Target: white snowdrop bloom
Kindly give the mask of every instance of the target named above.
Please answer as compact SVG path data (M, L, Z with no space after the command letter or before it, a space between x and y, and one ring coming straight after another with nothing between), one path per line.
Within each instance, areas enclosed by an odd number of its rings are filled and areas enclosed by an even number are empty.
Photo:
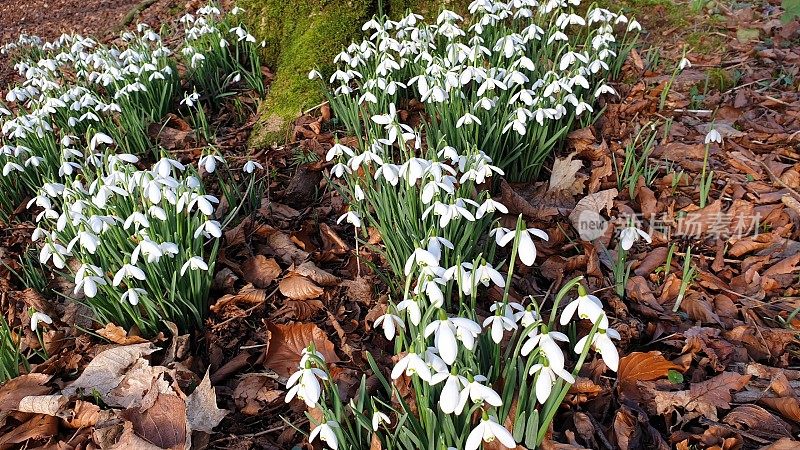
M642 28L639 22L634 19L632 19L629 23L627 29L628 32L635 31L640 31L643 29Z
M374 122L381 125L389 125L396 121L397 115L396 107L394 103L389 103L389 113L381 115L373 115L370 119Z
M503 337L505 331L511 331L517 329L517 325L514 320L503 315L498 311L493 315L486 318L483 323L483 328L491 328L491 336L493 341L498 344L502 341Z
M2 172L3 176L7 176L13 171L24 172L24 168L20 165L16 163L9 161L7 161L3 168Z
M477 375L468 380L459 394L458 404L455 410L455 414L461 414L463 411L468 399L475 403L485 402L493 406L498 407L502 405L502 400L499 394L490 387L483 384L488 381L486 377L481 375Z
M475 217L476 219L480 219L484 216L488 214L492 214L496 211L499 211L503 214L507 214L508 210L505 205L490 198L488 198L482 203L476 212Z
M156 218L162 221L166 221L167 217L166 213L164 209L160 207L155 205L151 205L148 209L148 215L151 217Z
M374 325L375 329L379 326L381 327L387 340L393 340L396 333L397 327L405 331L405 325L402 319L398 316L387 312L375 320Z
M196 204L198 210L200 210L203 214L207 216L211 216L214 212L214 208L213 204L219 203L219 199L211 195L202 195L192 194L192 198L189 202L187 206L187 212L190 212ZM178 212L180 212L182 208L178 207Z
M87 298L94 298L97 294L99 286L107 284L103 277L103 270L96 266L83 264L76 273L75 278L75 283L74 294L78 294L82 290Z
M527 228L520 233L518 252L521 262L528 266L532 266L535 260L537 253L535 245L531 236L535 236L548 242L549 238L545 231L535 228ZM492 230L489 234L494 236L497 244L504 248L508 243L513 242L516 235L516 231L501 227Z
M31 330L35 332L38 330L38 325L40 322L44 323L48 325L52 324L53 322L52 318L48 315L44 313L36 311L31 316Z
M321 79L323 78L320 72L316 70L311 70L308 74L308 79L311 80L317 79Z
M603 309L600 299L594 295L588 294L583 286L579 284L579 296L565 307L560 317L560 323L565 326L576 313L580 319L585 319L589 320L594 324L600 321L599 329L608 329L609 322Z
M453 243L446 239L445 238L433 236L433 237L428 238L427 249L428 252L435 256L437 260L440 260L442 255L442 246L451 250L455 249Z
M652 243L652 239L650 235L644 231L639 229L634 226L630 226L623 229L620 233L620 245L625 251L630 250L635 242L641 237L643 239L648 243Z
M534 350L538 348L543 356L547 359L549 366L557 368L564 368L564 359L563 352L555 341L569 342L568 337L562 333L554 331L540 334L531 332L527 338L521 349L521 355L526 356Z
M206 262L199 256L193 256L186 261L183 265L181 269L181 276L183 276L187 270L195 270L208 271L208 266Z
M94 234L90 232L82 230L71 240L67 246L67 251L71 252L75 244L79 242L81 248L87 251L91 254L95 254L98 246L100 242L99 238Z
M251 160L246 162L243 167L243 172L248 174L252 174L256 169L261 170L263 170L263 166L259 163Z
M473 283L477 282L488 288L491 282L498 287L502 288L505 287L505 280L502 274L498 271L489 263L484 262L484 263L475 268L472 272Z
M608 93L613 95L617 95L617 93L612 87L604 83L599 86L596 89L594 93L594 97L597 98L601 95Z
M141 239L131 254L131 264L137 264L140 254L144 256L147 263L157 263L164 254L164 252L159 245L148 239Z
M590 345L599 352L608 368L615 372L618 370L619 362L619 356L618 351L611 339L620 340L620 335L616 330L609 328L607 329L598 329L593 337ZM574 350L577 354L581 354L589 337L588 335L580 339L576 344Z
M496 418L489 416L484 412L481 422L471 431L467 438L465 445L464 450L476 450L481 446L482 442L490 443L497 440L504 446L508 448L516 448L516 442L511 433L505 428L497 422Z
M404 268L404 273L407 277L411 274L412 270L415 265L423 269L427 267L439 267L439 258L427 250L419 248L416 248L406 261Z
M338 450L338 440L334 431L333 428L339 428L339 424L334 421L328 421L315 427L311 432L309 436L309 442L311 442L318 437L327 444L327 446L334 450Z
M723 141L721 134L715 129L711 128L708 132L705 137L704 143L709 144L715 142L721 144Z
M365 195L362 189L359 185L355 185L354 192L354 197L356 201L361 201L365 199Z
M686 58L684 57L679 61L678 68L680 70L682 70L688 67L691 67L692 65L690 61Z
M384 164L383 160L378 153L374 152L370 150L366 150L361 153L350 159L349 163L352 170L356 171L363 165L368 165L372 162L374 162L380 166Z
M207 239L211 237L218 238L222 237L222 232L221 225L218 221L214 220L206 220L193 234L194 238L196 239L202 235L203 237Z
M207 173L213 173L216 169L218 162L224 164L225 160L221 156L214 154L208 154L204 155L199 159L198 164L204 168Z
M440 356L449 366L454 363L458 353L458 349L455 326L443 311L440 314L445 317L432 321L424 330L424 335L427 339L432 333L434 336L434 345L437 349Z
M391 373L391 377L394 381L404 374L409 377L416 374L421 379L429 383L431 382L432 375L428 366L424 360L420 356L413 352L409 352L398 361Z
M438 403L441 410L446 414L451 414L455 412L458 406L459 400L459 395L463 387L470 384L466 377L444 370L432 375L430 384L434 385L445 382L440 395Z
M144 289L138 288L134 288L130 287L121 295L121 301L127 301L130 305L134 306L138 305L141 298L147 295L147 293Z
M439 227L443 229L454 219L462 218L462 217L471 222L476 220L475 219L474 215L460 204L457 202L451 204L447 204L437 201L436 201L423 212L422 219L426 219L432 212L434 216L439 216Z
M140 212L136 211L131 214L125 221L122 227L127 230L132 226L135 225L134 230L138 230L140 228L148 228L150 225L149 221L146 215Z
M406 311L409 319L414 326L418 326L421 320L422 313L418 301L415 299L410 299L406 298L397 305L397 311Z
M542 404L546 403L550 396L554 383L560 378L571 384L575 383L575 378L562 367L554 367L550 365L538 364L534 364L529 371L529 375L540 373L536 381L535 389L537 400Z
M391 420L389 416L379 411L375 410L372 417L371 422L373 431L377 432L381 424L391 425Z
M139 268L133 265L129 264L124 264L116 273L113 279L112 284L114 287L119 286L124 278L133 278L142 281L146 280L146 276L144 272Z
M343 214L337 219L337 223L342 223L340 222L345 221L351 224L356 228L361 227L362 223L360 218L358 214L354 211L349 211Z
M398 175L406 180L410 186L415 185L418 180L422 178L430 166L430 161L420 158L411 158L399 167Z
M285 387L289 389L285 398L285 402L289 403L296 397L304 401L306 405L310 408L316 407L322 392L322 389L318 379L327 380L328 376L322 369L306 367L299 370L290 376Z
M399 177L400 167L394 164L389 163L385 163L377 168L373 178L376 180L382 177L393 186L397 186L399 181Z
M335 158L340 157L346 154L351 158L355 156L354 151L350 148L337 142L336 142L326 154L326 161L330 161Z
M466 113L457 120L456 128L460 128L465 125L470 125L474 124L481 125L482 123L479 118L474 115L469 113Z
M346 164L340 163L336 163L331 169L331 174L338 178L341 178L345 173L348 174L352 173L352 171Z
M153 166L152 171L160 176L165 178L170 176L174 168L181 172L185 171L185 166L178 161L173 159L167 158L162 158Z
M66 264L66 258L69 254L65 247L60 244L54 243L48 243L43 245L40 251L40 261L43 265L52 258L53 265L59 269L63 269Z

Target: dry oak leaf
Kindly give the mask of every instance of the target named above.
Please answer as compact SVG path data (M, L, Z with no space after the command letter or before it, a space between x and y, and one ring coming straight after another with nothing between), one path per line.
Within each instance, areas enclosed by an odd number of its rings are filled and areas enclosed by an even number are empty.
M584 180L577 180L577 172L582 168L583 164L582 160L574 159L575 153L573 153L564 158L556 158L554 162L549 181L548 192L557 191L568 191L572 194L580 194L583 190Z
M263 255L257 255L245 261L242 267L242 272L243 278L246 282L251 283L258 288L267 288L282 272L282 270L274 258L268 258Z
M187 440L189 436L186 402L176 395L158 393L154 403L147 409L142 411L137 408L129 409L122 412L123 418L132 422L134 433L146 441L163 449L177 449L191 448Z
M579 201L573 210L569 215L569 218L576 230L582 231L582 222L589 219L593 222L597 221L600 213L605 209L609 214L613 208L614 202L619 193L616 188L601 191L588 195ZM604 229L597 230L598 236L603 234ZM607 223L603 222L600 224L607 227Z
M50 393L52 389L46 385L51 379L50 375L39 373L32 373L19 376L8 381L0 387L0 419L4 413L17 409L21 400L25 397L43 395Z
M743 388L750 379L750 375L742 375L731 372L725 372L704 382L692 383L689 390L671 392L663 391L654 391L654 403L659 414L667 414L677 407L683 408L689 411L695 411L714 421L718 421L717 408L728 409L732 398L730 391L737 391Z
M339 278L324 270L316 266L315 262L307 261L297 267L292 271L295 273L308 278L317 283L323 286L336 286L339 282Z
M129 336L125 329L109 322L105 327L96 331L97 334L110 341L116 344L125 345L138 344L148 342L147 340L139 336Z
M4 450L18 447L13 444L20 444L30 440L49 439L58 433L59 419L53 416L43 414L39 414L33 416L25 422L15 427L11 430L0 436L0 450Z
M302 351L313 341L316 350L322 354L327 363L339 361L333 344L328 338L326 333L316 325L312 323L273 324L268 322L267 327L270 334L264 362L265 366L273 370L279 375L287 378L296 371L301 358Z
M62 393L69 396L75 394L80 388L89 392L96 391L104 398L121 383L129 367L135 363L144 355L148 355L160 349L151 347L151 343L144 343L125 346L115 347L101 352L88 364L79 378L65 388Z
M791 397L782 397L778 398L764 397L759 400L760 403L776 411L786 418L796 423L800 423L800 402L798 399Z
M216 395L215 388L211 384L208 370L202 381L192 393L186 399L187 420L189 427L192 431L202 431L207 433L211 433L213 428L217 426L227 414L226 410L218 408L216 402Z
M295 273L291 273L287 277L283 278L279 284L279 289L282 294L288 298L295 300L305 300L319 297L325 291L309 279L301 275Z

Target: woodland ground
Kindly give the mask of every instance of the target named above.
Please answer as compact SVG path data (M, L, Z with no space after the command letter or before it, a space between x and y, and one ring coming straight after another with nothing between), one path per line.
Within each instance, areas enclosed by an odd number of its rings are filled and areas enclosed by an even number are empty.
M782 24L776 2L711 2L694 10L692 4L654 0L614 2L636 16L648 32L614 85L620 94L594 126L574 132L556 160L569 156L581 162L555 190L549 173L533 184L502 185L497 193L515 214L524 213L529 225L547 230L551 240L540 248L536 268L519 273L514 290L542 296L576 273L587 274L589 286L609 307L611 321L622 336L620 372L607 376L600 358L585 366L556 420L549 448L636 449L641 448L794 449L800 426L800 349L796 343L800 319L791 314L800 307L800 26L797 21ZM370 324L385 310L386 292L378 276L367 270L357 277L352 241L335 221L345 206L323 177L323 156L334 140L329 108L324 106L296 120L292 141L270 150L246 148L254 116L253 98L241 98L243 109L222 108L216 118L219 146L229 155L249 153L268 168L268 191L259 210L226 233L211 297L215 301L205 330L192 336L161 335L154 343L163 350L149 356L150 370L131 373L140 353L111 373L146 391L154 375L165 373L185 393L195 390L208 370L218 406L229 412L212 434L194 433L193 446L226 449L288 449L303 437L287 422L307 430L303 404L284 404L285 382L308 339L335 359L334 373L344 396L353 392L366 367L366 350L387 367L392 347ZM34 372L0 386L0 448L44 448L142 448L149 443L177 445L186 419L166 408L145 418L99 408L89 399L64 398L55 416L14 411L24 395L59 394L101 351L146 342L132 331L109 326L86 333L75 326L92 329L75 305L28 290L7 269L0 267L0 312L14 323L25 323L30 305L61 319L45 336L50 358L34 367ZM54 39L60 31L76 31L106 39L115 35L137 0L11 1L0 3L0 38L5 43L23 32ZM653 244L636 246L629 256L633 264L624 299L614 293L607 249L614 227L592 243L580 240L569 215L588 200L610 218L633 213L654 223ZM650 183L639 183L633 192L608 193L617 187L613 160L620 161L633 132L657 122L658 138L648 161L657 169ZM0 230L0 257L12 268L28 244L32 224L24 221ZM715 176L707 207L698 208L698 181L703 168L704 140L712 119L724 142L712 145L708 163ZM129 22L172 23L187 5L170 0L157 0ZM661 94L685 48L693 65L677 77L660 110ZM190 141L174 139L164 146L186 161L200 156ZM677 311L673 312L685 264L697 272ZM313 295L297 292L296 279L313 280ZM2 86L14 79L6 61L1 60ZM381 265L377 255L362 249L361 258ZM670 265L662 270L672 243L676 243ZM214 412L212 396L198 406Z

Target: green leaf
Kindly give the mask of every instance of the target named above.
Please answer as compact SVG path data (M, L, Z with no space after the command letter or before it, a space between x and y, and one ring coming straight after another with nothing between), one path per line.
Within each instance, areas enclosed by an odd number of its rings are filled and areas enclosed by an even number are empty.
M684 382L684 378L682 374L674 369L670 369L668 372L668 377L667 377L670 382L674 384L680 384Z
M781 17L782 22L787 23L796 18L800 16L800 0L783 0L781 5L784 12Z

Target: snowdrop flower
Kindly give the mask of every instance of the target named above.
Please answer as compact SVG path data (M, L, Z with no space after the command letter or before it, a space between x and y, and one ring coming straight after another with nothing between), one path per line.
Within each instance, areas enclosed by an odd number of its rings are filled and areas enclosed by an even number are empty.
M385 424L390 425L391 421L389 417L385 414L379 411L375 410L372 417L372 425L373 431L378 431L379 427L382 423Z
M569 342L568 337L562 333L554 331L550 331L542 334L530 333L520 352L524 357L531 353L534 349L538 347L542 355L547 359L549 366L563 369L564 365L564 357L562 352L556 341Z
M560 321L561 325L566 325L577 311L579 319L589 319L594 325L599 319L600 323L599 328L604 330L608 328L609 323L599 298L587 292L583 285L578 285L579 296L565 307L560 317Z
M639 22L634 19L632 19L629 23L627 29L627 31L641 31L642 28Z
M535 236L547 241L549 240L547 233L542 230L535 228L528 228L521 231L518 249L519 258L522 263L528 266L532 266L535 260L537 253L536 248L531 236ZM515 230L511 230L503 227L499 227L492 230L489 234L494 236L497 244L503 247L514 240L516 234Z
M308 79L311 80L318 79L322 79L322 76L320 72L316 70L311 70L308 74Z
M399 328L405 331L405 325L401 318L398 316L387 312L387 313L383 315L376 319L374 323L374 327L376 328L380 325L383 330L386 339L392 341L396 333L396 329Z
M332 450L338 450L338 440L334 431L333 428L339 428L339 424L334 421L327 421L327 422L319 425L312 430L309 436L309 442L311 442L318 437L329 446Z
M83 264L76 273L75 278L75 283L74 294L78 294L82 289L86 297L93 298L97 295L99 285L106 285L106 280L102 277L103 271L97 266Z
M485 328L491 327L491 336L493 341L498 344L503 340L504 331L509 331L517 329L517 325L515 321L505 316L498 310L495 314L485 319L482 326Z
M409 277L415 264L424 270L427 267L435 268L439 266L439 259L435 255L428 251L417 247L414 252L410 255L405 264L404 269L404 274Z
M183 265L181 269L181 276L183 276L187 270L197 270L208 271L208 266L202 258L198 256L193 256L186 261Z
M101 144L105 144L110 145L114 143L113 139L109 136L103 133L98 132L91 138L89 147L90 153L94 153L97 146Z
M263 170L263 166L259 163L255 161L248 161L244 164L243 168L243 172L249 174L253 173L256 169Z
M505 205L490 198L488 198L482 203L476 212L475 217L477 219L481 219L484 215L494 213L495 211L499 211L503 214L507 214L508 210Z
M442 253L442 246L452 250L454 249L454 245L448 240L444 238L440 237L433 236L428 239L427 250L430 253L435 256L437 260L441 259Z
M31 314L31 330L35 332L38 330L38 325L40 321L48 325L52 324L53 322L52 318L46 314L37 311Z
M590 345L599 352L608 368L615 372L618 370L619 362L619 356L618 351L611 339L619 340L621 335L615 330L610 328L606 329L598 329L593 337ZM589 336L587 335L578 341L574 349L577 354L582 353Z
M194 238L196 239L201 235L208 239L209 237L220 238L222 235L221 224L215 220L206 220L194 233Z
M213 154L208 154L201 157L198 162L205 170L205 171L209 173L213 173L217 166L217 162L224 164L225 160L221 156Z
M475 124L481 125L482 123L477 117L469 113L465 113L465 114L457 120L456 128L460 128L464 125L468 125Z
M342 223L340 222L345 221L351 224L356 228L361 227L362 223L360 218L358 214L354 211L349 211L337 218L337 223Z
M415 299L405 299L396 306L398 311L407 311L410 322L416 326L420 324L421 318L421 310L418 301Z
M505 287L505 280L501 273L495 269L494 269L492 265L488 263L483 263L483 264L474 269L472 273L472 279L473 283L477 282L488 288L491 282L492 283L501 288Z
M48 243L43 246L40 251L40 261L43 265L52 258L53 265L59 269L64 269L66 262L66 256L70 254L65 247L56 243Z
M132 288L130 287L122 294L121 299L123 301L128 301L129 305L136 306L139 302L140 298L145 296L147 294L145 290L140 288Z
M451 414L455 412L459 403L459 396L462 387L470 384L466 377L457 374L454 367L452 371L444 370L432 375L431 381L430 385L435 385L445 381L444 385L442 389L438 403L441 410L446 414Z
M490 417L484 410L481 422L471 431L467 438L464 449L467 450L476 450L480 447L482 442L491 443L496 439L504 446L508 448L516 448L516 442L512 435L508 430L498 423L494 417Z
M533 375L539 372L539 375L536 381L535 389L537 400L542 404L546 403L551 394L554 383L560 378L571 384L575 383L574 377L562 367L540 364L535 364L529 369L529 374Z
M722 137L720 133L715 129L710 129L708 133L706 134L704 142L705 144L709 144L713 142L715 142L721 144L722 142Z
M620 241L621 247L626 251L631 249L635 241L636 241L641 237L643 239L648 243L652 242L650 235L642 230L639 229L634 226L630 226L623 229L620 234Z
M686 58L684 57L679 61L678 68L680 70L682 70L688 67L691 67L692 65L690 61Z
M100 241L98 237L92 233L85 231L80 231L70 242L67 246L67 251L71 252L77 242L80 242L80 246L91 254L95 254Z
M355 154L352 149L337 142L337 143L332 146L329 150L326 155L326 161L330 161L335 158L343 156L345 154L352 158Z
M487 377L480 375L468 378L468 382L464 386L459 395L458 405L456 406L455 413L462 414L468 398L474 403L485 402L493 406L498 407L502 405L502 400L499 394L490 387L480 383L488 382Z
M309 408L315 408L321 395L322 390L318 378L322 380L327 380L328 376L323 370L316 368L310 368L307 363L305 368L299 370L290 376L286 385L289 389L285 398L285 402L289 403L296 397L304 401Z
M142 281L146 280L146 276L144 272L139 268L130 264L124 264L116 273L111 284L116 287L120 285L123 279L128 277L137 279Z
M432 375L428 366L420 356L413 352L409 352L404 357L400 359L391 372L391 377L394 381L404 374L409 377L415 374L419 376L423 380L430 383Z
M439 354L446 364L451 365L455 362L458 352L455 325L447 318L445 313L440 310L440 319L431 322L424 330L424 335L427 339L432 333L434 336L434 345L437 349Z

